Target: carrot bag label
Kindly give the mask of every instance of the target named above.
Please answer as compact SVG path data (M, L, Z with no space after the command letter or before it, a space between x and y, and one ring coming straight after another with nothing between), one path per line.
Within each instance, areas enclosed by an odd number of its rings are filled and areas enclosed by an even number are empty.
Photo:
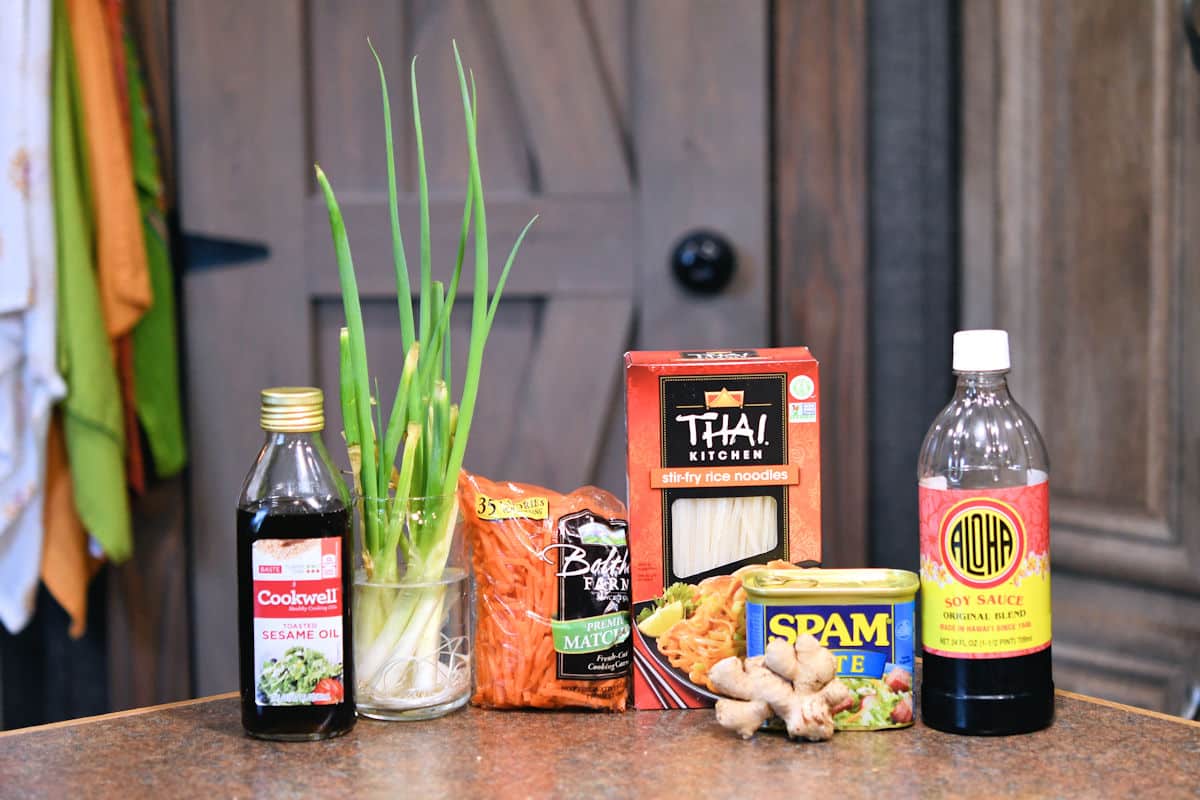
M629 560L626 521L605 519L587 509L564 517L557 524L557 542L543 549L539 556L547 560L552 549L557 566L558 612L551 625L559 679L590 679L624 677L630 665Z
M595 487L584 487L566 496L535 486L495 482L464 472L460 479L459 494L476 575L476 689L472 703L491 708L548 708L581 707L623 712L625 708L631 659L630 577L625 508L614 496Z

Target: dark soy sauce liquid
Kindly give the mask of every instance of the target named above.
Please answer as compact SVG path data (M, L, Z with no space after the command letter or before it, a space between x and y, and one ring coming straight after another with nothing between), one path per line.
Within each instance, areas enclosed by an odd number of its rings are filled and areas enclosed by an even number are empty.
M306 502L288 498L266 498L237 508L238 586L241 701L243 725L248 734L264 738L284 740L311 740L329 738L347 732L355 723L354 682L352 651L350 578L352 570L348 511L341 501L333 498L322 501L320 511L315 511ZM298 539L336 537L342 540L342 584L343 702L325 705L279 706L261 706L256 703L256 668L254 652L253 588L251 547L253 542L262 539Z
M987 659L952 658L924 652L921 703L922 722L941 731L981 735L1002 735L1032 732L1050 726L1054 716L1054 688L1052 678L1051 647L1041 651L1014 657Z

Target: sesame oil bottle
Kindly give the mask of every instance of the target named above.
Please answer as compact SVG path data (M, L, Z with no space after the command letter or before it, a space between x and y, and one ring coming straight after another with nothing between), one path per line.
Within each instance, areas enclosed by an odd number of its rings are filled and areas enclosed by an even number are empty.
M252 737L281 740L311 740L329 738L346 732L355 725L354 680L351 653L351 543L349 501L346 489L332 463L320 436L324 423L322 390L305 387L281 387L262 390L260 424L267 436L246 479L237 510L237 536L240 678L243 728Z

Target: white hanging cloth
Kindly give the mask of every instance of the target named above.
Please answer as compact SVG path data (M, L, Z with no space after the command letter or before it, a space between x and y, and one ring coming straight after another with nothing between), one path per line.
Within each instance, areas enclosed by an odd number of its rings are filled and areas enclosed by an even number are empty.
M38 582L43 540L43 496L48 425L52 406L66 392L56 364L56 256L51 154L51 60L53 3L46 0L7 0L0 32L0 188L0 621L11 633L19 631L30 621Z

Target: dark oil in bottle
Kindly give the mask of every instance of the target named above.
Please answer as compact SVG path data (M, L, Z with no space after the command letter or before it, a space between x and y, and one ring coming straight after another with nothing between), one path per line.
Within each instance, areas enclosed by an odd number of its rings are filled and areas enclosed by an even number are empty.
M926 651L923 655L923 673L921 707L922 719L925 724L943 731L981 735L1005 735L1035 731L1050 726L1054 716L1054 693L1051 664L1051 647L1035 653L1004 658L970 660L940 656Z
M252 736L283 740L308 740L328 738L347 732L355 724L354 675L351 654L351 607L348 576L353 575L348 534L349 520L347 507L335 497L316 503L314 498L267 498L244 504L237 509L240 678L243 728ZM292 540L337 538L341 539L342 613L342 684L344 693L341 702L301 705L261 705L264 698L256 685L254 626L254 577L252 573L252 546L258 540Z

